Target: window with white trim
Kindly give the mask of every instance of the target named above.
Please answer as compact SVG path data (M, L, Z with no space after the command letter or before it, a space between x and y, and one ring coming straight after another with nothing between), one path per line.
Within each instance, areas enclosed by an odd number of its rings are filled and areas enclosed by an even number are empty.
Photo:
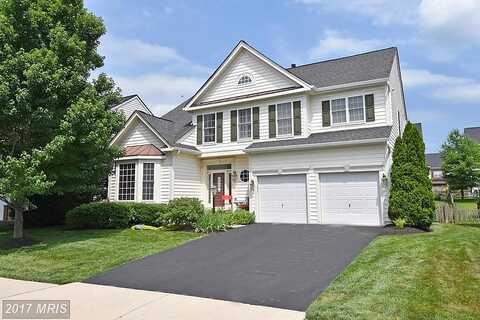
M211 113L213 114L205 114L204 117L204 142L206 143L211 142L215 142L215 135L216 131L215 126L216 123L215 118L215 113Z
M239 85L237 86L242 86L247 85L252 83L252 79L250 75L246 74L243 74L239 79L237 84Z
M119 183L118 200L135 200L135 163L126 163L119 165Z
M246 109L244 109L238 110L238 121L239 139L247 139L251 138L252 134L252 119L251 112L252 112L250 108Z
M436 179L442 179L443 177L443 171L439 170L434 170L432 174L433 178Z
M331 100L331 104L332 122L334 124L343 123L347 122L346 105L345 97L340 99L337 99Z
M277 110L277 135L281 136L284 135L290 135L292 134L293 120L292 113L293 115L292 108L292 102L287 102L289 103L285 103L277 104L276 108Z
M145 200L153 200L154 198L154 163L144 163L143 166L143 180L142 199Z
M348 100L349 118L349 121L360 121L364 120L364 114L365 116L364 107L364 97L362 96L356 96L352 97L349 97Z

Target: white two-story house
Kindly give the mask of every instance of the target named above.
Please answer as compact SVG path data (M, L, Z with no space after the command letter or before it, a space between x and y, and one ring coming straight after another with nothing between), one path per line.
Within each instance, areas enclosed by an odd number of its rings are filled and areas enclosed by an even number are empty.
M241 40L194 96L160 118L155 116L142 103L131 115L124 129L111 142L124 149L124 156L116 161L114 172L109 178L109 200L114 201L165 202L177 197L197 197L208 207L226 207L247 206L256 214L256 222L373 225L384 225L387 220L389 177L394 142L405 126L407 119L397 48L390 48L347 57L287 68L282 67L245 42Z

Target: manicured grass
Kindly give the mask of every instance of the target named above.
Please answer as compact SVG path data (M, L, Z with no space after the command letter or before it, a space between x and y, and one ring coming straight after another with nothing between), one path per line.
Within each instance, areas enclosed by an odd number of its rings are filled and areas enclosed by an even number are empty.
M455 206L460 209L476 209L477 207L477 200L475 199L468 199L460 200L462 199L458 199L456 200L455 201ZM435 202L437 206L442 206L446 204L447 204L447 202L443 200L436 200Z
M395 236L380 236L369 245L354 261L312 304L307 311L307 319L480 319L480 226L442 225L433 226L434 231L429 233Z
M26 236L41 241L33 246L16 249L0 250L0 277L4 277L61 284L83 280L104 271L136 259L175 247L188 241L203 236L200 234L191 232L169 231L134 231L129 229L123 230L88 230L70 231L59 228L47 228L26 230ZM0 231L0 243L8 240L11 236L11 232Z

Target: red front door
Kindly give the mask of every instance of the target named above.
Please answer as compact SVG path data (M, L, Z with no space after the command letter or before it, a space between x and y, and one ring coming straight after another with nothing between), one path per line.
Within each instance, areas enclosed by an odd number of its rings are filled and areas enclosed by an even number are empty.
M213 186L215 187L213 191L214 197L214 206L217 207L223 207L224 205L224 201L223 197L225 193L225 173L213 173L213 178L212 176L213 182Z

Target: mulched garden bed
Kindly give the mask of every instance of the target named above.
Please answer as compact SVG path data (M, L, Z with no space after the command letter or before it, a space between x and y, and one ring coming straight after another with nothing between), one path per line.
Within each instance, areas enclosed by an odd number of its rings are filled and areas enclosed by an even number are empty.
M405 227L402 229L397 228L393 225L388 225L384 227L383 234L386 235L400 235L411 234L420 233L431 232L429 231L412 227Z

